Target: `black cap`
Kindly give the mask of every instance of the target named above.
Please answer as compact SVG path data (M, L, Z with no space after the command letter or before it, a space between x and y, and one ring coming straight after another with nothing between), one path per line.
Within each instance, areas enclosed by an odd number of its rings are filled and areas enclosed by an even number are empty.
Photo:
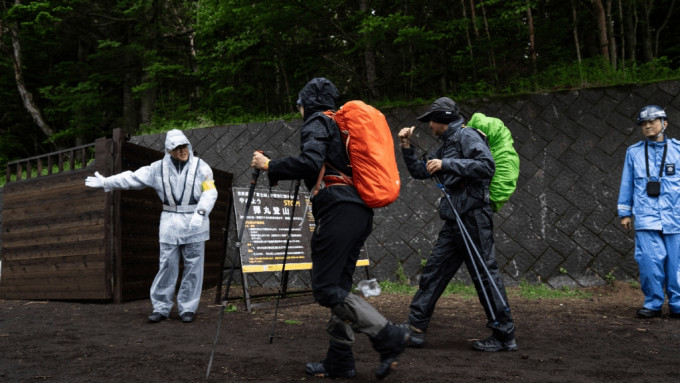
M433 121L443 123L448 123L457 120L461 117L459 112L460 112L458 105L451 99L447 97L441 97L433 102L428 111L424 114L416 118L418 121L425 122Z

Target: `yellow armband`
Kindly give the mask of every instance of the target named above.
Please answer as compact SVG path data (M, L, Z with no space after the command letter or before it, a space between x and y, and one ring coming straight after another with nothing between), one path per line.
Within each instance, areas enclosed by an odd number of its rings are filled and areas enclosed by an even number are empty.
M214 180L207 180L209 181L204 181L201 186L202 186L202 191L208 191L206 190L216 189L214 182Z

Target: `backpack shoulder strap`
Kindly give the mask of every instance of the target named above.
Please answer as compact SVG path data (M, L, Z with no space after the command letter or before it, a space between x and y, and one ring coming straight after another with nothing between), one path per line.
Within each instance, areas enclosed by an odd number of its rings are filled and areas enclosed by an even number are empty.
M477 132L479 136L480 136L487 146L488 148L489 146L489 142L488 137L484 132L479 129L469 126L463 126L466 128L472 129Z

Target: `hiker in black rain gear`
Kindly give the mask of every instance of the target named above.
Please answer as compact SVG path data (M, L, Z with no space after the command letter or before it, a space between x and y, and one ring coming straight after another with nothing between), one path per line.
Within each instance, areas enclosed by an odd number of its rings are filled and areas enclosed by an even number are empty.
M363 299L351 293L354 272L361 248L372 230L373 210L365 205L354 186L341 183L333 183L328 177L318 186L319 176L323 168L324 176L338 175L334 168L351 177L352 172L340 132L334 121L322 112L335 109L340 94L332 82L324 78L313 78L299 93L298 106L304 121L301 130L300 155L278 159L269 159L260 152L255 152L251 164L254 168L267 171L270 183L275 185L278 180L303 179L307 187L312 193L312 209L315 221L315 229L311 241L312 263L312 285L314 298L320 305L331 309L331 317L327 327L330 343L325 359L320 362L306 364L306 373L321 377L349 378L356 375L352 346L355 332L368 334L374 348L380 355L380 364L375 373L378 378L385 378L396 364L396 359L406 347L408 332L403 328L390 322Z
M463 262L467 267L488 320L487 325L493 332L488 339L475 341L472 347L482 351L509 351L517 349L514 333L514 326L495 256L492 211L489 196L489 186L495 170L494 160L483 136L476 129L463 127L465 121L456 103L449 98L443 97L433 103L427 113L417 118L420 122L429 122L431 130L442 141L441 146L431 153L425 161L419 160L409 141L414 127L401 129L399 135L403 158L411 175L418 180L437 177L446 189L450 198L442 197L439 206L439 216L445 221L432 252L423 270L419 284L419 289L413 297L407 323L403 326L410 331L409 346L422 346L425 342L425 333L429 325L437 301ZM474 245L478 249L480 257L473 256L472 249L468 249L451 204L457 212ZM489 272L474 272L484 270L484 265ZM485 264L478 264L481 258Z

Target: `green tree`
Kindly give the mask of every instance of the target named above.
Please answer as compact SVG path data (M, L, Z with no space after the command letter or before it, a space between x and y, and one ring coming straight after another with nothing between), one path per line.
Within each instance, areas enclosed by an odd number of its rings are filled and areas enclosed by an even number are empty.
M391 102L428 101L442 95L464 98L484 95L558 89L677 77L680 64L680 24L671 22L680 13L675 0L509 0L465 0L445 2L430 0L329 0L323 1L283 0L2 0L0 15L0 101L4 105L0 120L0 162L87 142L122 127L131 135L170 127L228 123L290 115L299 90L313 76L332 78L345 98L359 98L379 105Z

